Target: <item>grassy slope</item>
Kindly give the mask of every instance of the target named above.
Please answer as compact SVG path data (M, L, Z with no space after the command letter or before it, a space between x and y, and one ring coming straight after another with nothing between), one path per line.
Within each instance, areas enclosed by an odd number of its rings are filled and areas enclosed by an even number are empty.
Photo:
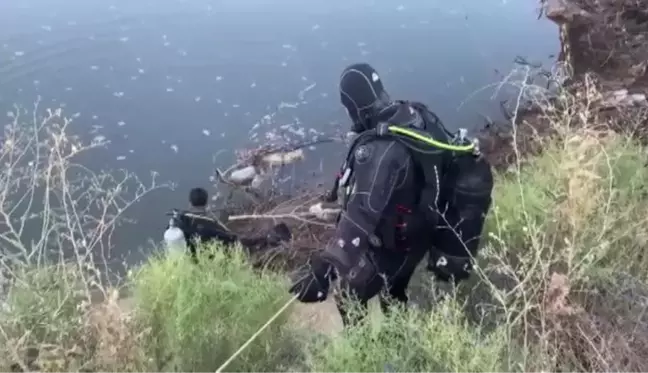
M228 370L408 371L583 370L647 370L648 336L644 316L648 271L644 250L648 236L647 214L648 170L645 164L646 149L626 136L590 130L586 124L594 119L579 114L584 123L576 128L556 125L557 136L544 144L545 151L523 167L499 175L479 267L473 279L429 309L423 306L397 312L387 317L374 313L367 325L335 335L314 332L291 320L288 310L228 366ZM0 370L17 361L46 370L215 370L289 299L285 277L275 274L254 272L239 255L226 256L217 251L215 261L197 266L183 258L155 258L134 273L129 280L134 293L132 312L126 312L110 294L102 304L89 306L71 284L79 284L77 271L57 266L21 271L20 281L10 289L7 305L0 315ZM420 273L418 298L430 298L435 291L426 274ZM28 359L40 351L35 362Z

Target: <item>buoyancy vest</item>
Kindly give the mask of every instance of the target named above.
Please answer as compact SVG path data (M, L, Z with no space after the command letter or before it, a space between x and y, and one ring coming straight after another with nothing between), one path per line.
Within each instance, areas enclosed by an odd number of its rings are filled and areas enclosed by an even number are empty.
M358 134L351 144L339 174L336 178L333 189L329 195L329 200L337 200L338 188L343 188L343 195L342 208L345 209L353 188L354 183L350 182L353 178L353 169L355 149L362 144L366 144L379 137L385 137L390 138L406 146L410 153L415 166L418 189L411 192L416 195L417 217L425 220L425 226L430 228L424 230L426 238L431 241L440 215L438 211L438 204L443 182L448 166L457 153L469 153L478 156L479 152L478 142L467 138L465 129L461 129L455 134L448 131L438 117L422 103L400 101L396 104L407 105L414 109L421 119L421 125L403 125L389 120L379 123L375 128Z

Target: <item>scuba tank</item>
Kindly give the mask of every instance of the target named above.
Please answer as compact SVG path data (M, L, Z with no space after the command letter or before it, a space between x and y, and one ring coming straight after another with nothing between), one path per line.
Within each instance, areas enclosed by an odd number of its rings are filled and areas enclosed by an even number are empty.
M169 222L169 227L165 230L164 235L164 239L167 253L183 253L183 254L187 252L187 245L184 233L178 226L178 213L176 209L172 213L172 217Z

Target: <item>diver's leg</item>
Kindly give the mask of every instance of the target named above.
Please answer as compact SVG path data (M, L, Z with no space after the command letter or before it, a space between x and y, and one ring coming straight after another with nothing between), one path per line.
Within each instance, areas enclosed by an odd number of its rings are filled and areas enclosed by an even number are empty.
M259 251L264 250L270 247L279 245L282 242L286 242L292 240L292 234L288 226L284 223L279 223L272 228L268 233L256 236L240 237L238 239L242 246L244 246L249 253L253 253Z
M382 265L391 267L386 280L386 289L381 294L380 300L382 309L384 313L389 312L389 306L395 302L405 306L409 300L407 293L408 286L415 271L418 266L424 258L428 250L427 245L416 245L415 247L411 247L404 261L398 261L391 258L384 258Z
M354 326L359 324L366 316L368 312L368 300L364 299L362 300L358 300L350 296L346 293L336 293L335 298L337 308L342 320L344 327Z
M406 305L409 299L406 292L412 274L400 274L395 277L388 280L384 291L380 293L379 298L381 308L384 314L389 314L391 307L389 306L396 304Z
M341 278L339 287L335 296L336 304L344 325L349 326L356 325L364 319L368 311L367 306L370 299L379 294L384 286L384 281L370 255L366 255L363 267L356 266L346 278Z

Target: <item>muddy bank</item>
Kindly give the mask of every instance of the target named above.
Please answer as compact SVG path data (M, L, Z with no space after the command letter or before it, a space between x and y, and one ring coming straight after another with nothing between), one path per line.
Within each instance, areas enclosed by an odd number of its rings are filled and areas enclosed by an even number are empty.
M508 109L503 109L507 121L491 124L480 135L483 151L497 169L505 169L513 163L517 155L523 158L540 152L546 139L555 134L560 125L596 127L631 133L643 141L648 141L648 25L648 2L641 0L541 0L540 16L548 18L560 28L561 49L556 66L546 70L539 68L528 68L521 84L521 106L509 102ZM533 85L537 75L545 79L540 93ZM588 110L588 123L580 123L578 112Z
M634 92L648 93L648 3L641 0L542 0L542 14L559 26L562 49L560 58L572 66L575 79L581 79L584 74L593 73L597 75L603 90L627 89Z

